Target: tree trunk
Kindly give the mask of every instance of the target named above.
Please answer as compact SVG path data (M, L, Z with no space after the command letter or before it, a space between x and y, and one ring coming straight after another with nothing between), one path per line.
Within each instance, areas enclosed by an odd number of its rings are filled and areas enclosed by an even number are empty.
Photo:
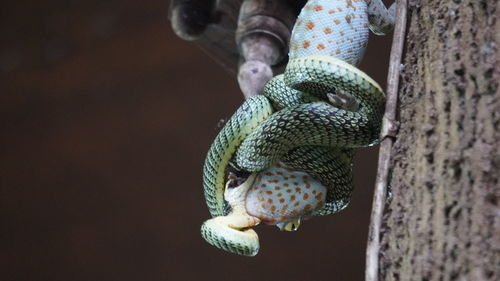
M500 43L500 0L462 0L419 1L408 1L408 25L400 88L400 128L393 148L392 171L389 185L392 195L385 208L379 265L380 280L500 280L500 210L498 204L500 192L500 92L498 87L500 79L499 49Z

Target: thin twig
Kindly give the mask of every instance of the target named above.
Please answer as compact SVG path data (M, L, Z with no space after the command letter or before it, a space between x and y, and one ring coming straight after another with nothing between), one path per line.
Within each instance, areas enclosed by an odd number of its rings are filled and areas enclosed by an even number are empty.
M407 14L407 0L398 0L397 7L395 27L390 57L390 62L388 74L387 97L381 135L382 140L380 145L378 167L375 189L372 208L367 249L365 277L366 281L377 281L379 276L380 228L381 230L382 219L387 196L387 189L390 165L391 153L397 130L396 112L397 108L399 79L406 27Z

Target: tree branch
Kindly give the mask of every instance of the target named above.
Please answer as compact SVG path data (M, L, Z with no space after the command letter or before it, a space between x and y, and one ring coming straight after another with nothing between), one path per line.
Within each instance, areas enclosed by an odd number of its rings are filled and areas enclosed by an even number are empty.
M382 222L382 218L387 197L387 188L389 176L391 153L392 148L396 135L398 126L397 117L397 112L398 90L401 67L401 61L403 50L406 27L407 15L407 0L397 0L397 8L394 35L391 49L387 88L387 97L381 135L382 140L380 145L378 167L375 189L372 208L367 247L366 266L365 277L366 281L377 281L379 273L380 230Z

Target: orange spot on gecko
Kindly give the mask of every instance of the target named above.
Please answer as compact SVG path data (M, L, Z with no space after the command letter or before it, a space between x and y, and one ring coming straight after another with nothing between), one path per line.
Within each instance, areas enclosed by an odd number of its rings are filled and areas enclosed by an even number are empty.
M342 12L344 10L340 7L339 7L336 9L340 12Z
M336 19L335 18L334 22L337 26L338 25L342 22L340 20Z
M348 49L347 51L348 53L352 53L354 51L352 49Z
M290 185L287 183L282 184L286 187L288 187Z
M283 175L283 172L279 171L277 171L276 174L279 175Z
M284 198L280 198L279 201L280 203L284 203L285 201L285 199Z
M336 52L335 52L337 55L341 53L340 49L336 49Z
M318 202L316 205L316 209L321 209L319 208L323 207L323 202Z
M355 8L352 3L352 0L346 0L346 3L347 7L346 5L347 8L352 7L350 8Z
M294 203L294 206L298 206L300 203L300 201L298 201Z
M320 200L323 194L321 191L320 193L319 193L314 197L318 200Z
M267 186L264 182L262 185L261 183L261 187L266 187Z
M289 219L288 218L287 216L281 216L280 219L281 221L285 221Z
M310 30L311 30L313 29L315 25L312 21L308 21L306 25L306 28Z
M290 178L296 178L296 176L294 175L290 175Z
M312 208L311 204L307 204L305 207L305 210L310 210ZM273 205L273 207L274 207L274 206Z
M297 193L301 193L301 188L300 187L296 187L295 190Z
M270 195L274 194L273 193L272 191L268 190L265 192Z
M274 174L271 172L266 172L265 175L269 176L273 176Z
M271 211L274 213L276 210L276 206L274 205L271 206Z
M280 181L276 180L268 180L269 183L277 183Z
M304 193L303 198L303 200L307 200L309 196L308 193Z
M308 183L304 186L308 189L311 187L311 184Z
M350 23L351 21L351 16L350 15L346 15L345 19L347 23Z
M335 10L330 10L329 9L328 14L334 14L335 12Z
M281 197L282 195L281 191L280 193L277 194L277 197Z
M274 190L275 189L276 190L280 190L282 188L279 186L275 186Z
M281 213L283 213L287 210L288 206L288 204L287 204L283 206L280 210Z
M294 209L294 210L291 211L291 214L295 216L298 215L299 212L298 211Z
M313 190L312 193L315 194L318 192L315 190Z
M304 40L302 45L304 49L306 49L310 46L310 42L306 40Z
M291 195L290 200L291 201L295 200L296 198L296 196L295 195Z
M323 44L318 44L317 47L318 50L322 50L326 48L325 47Z
M292 190L291 189L287 189L286 191L287 193L291 193Z
M323 10L323 7L320 5L316 5L314 8L315 11L319 11Z
M324 33L327 34L331 34L332 33L332 29L327 27L323 29Z
M271 203L272 205L273 201L272 199L268 199L267 201L270 205Z

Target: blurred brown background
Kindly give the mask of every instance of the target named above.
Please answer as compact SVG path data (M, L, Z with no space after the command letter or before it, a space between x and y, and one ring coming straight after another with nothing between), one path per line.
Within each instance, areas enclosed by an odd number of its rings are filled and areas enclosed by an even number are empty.
M176 38L166 19L168 0L138 1L129 0L87 1L6 1L0 11L0 145L0 280L363 280L364 255L376 164L376 148L362 150L358 155L355 167L355 193L349 208L339 214L306 221L296 233L282 233L276 227L262 226L256 228L261 240L261 252L254 258L234 256L209 246L199 235L199 226L209 216L202 193L201 172L205 154L217 132L219 120L229 117L243 100L235 80L194 45ZM361 68L384 86L391 38L372 37Z

